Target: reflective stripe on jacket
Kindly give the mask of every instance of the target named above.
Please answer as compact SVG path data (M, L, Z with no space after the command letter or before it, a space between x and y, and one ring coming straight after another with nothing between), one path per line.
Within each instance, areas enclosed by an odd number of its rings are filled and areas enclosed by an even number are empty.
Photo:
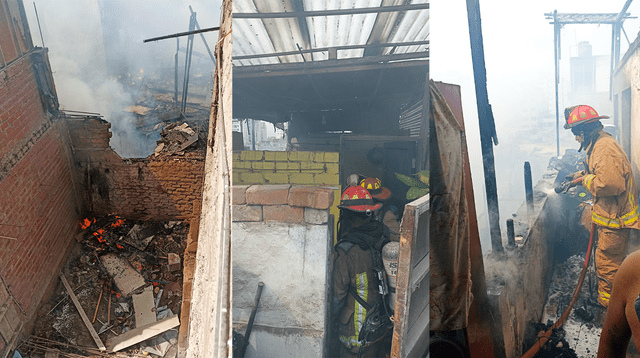
M583 179L582 184L594 197L592 220L598 225L614 229L623 228L631 228L640 229L638 205L630 162L620 145L608 134L601 130L596 140L587 148L588 158L587 156L588 174Z

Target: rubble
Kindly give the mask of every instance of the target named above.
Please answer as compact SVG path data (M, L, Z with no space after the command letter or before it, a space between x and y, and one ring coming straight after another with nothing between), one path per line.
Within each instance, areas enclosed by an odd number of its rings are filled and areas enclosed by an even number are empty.
M164 154L170 155L177 154L184 154L181 152L198 142L199 138L198 132L189 127L187 123L174 122L169 124L160 132L161 138L157 143L158 145L155 151L155 157Z
M61 273L68 282L68 290L60 283L50 301L40 307L32 336L23 341L19 350L24 358L43 358L47 351L56 350L62 356L86 357L103 356L129 357L133 355L150 355L172 358L171 354L177 351L177 338L182 299L182 273L180 264L185 250L189 225L180 221L156 222L147 220L127 221L113 214L102 217L83 220L82 227L84 231L80 234L70 256ZM109 351L117 350L122 352L109 354L99 349L99 345L92 336L91 329ZM77 310L73 298L78 304ZM74 293L71 300L69 293Z

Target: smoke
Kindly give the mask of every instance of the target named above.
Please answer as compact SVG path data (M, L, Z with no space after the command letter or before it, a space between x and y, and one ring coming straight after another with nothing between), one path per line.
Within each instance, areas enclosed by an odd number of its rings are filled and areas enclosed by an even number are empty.
M618 13L624 2L609 3L572 0L560 2L548 0L515 4L505 0L480 2L489 100L494 114L499 145L493 147L495 162L501 229L504 234L507 220L525 200L523 162L530 161L534 186L545 172L550 158L556 155L556 112L555 108L553 27L543 15L557 9L559 13ZM484 252L491 248L484 180L483 160L480 148L479 130L468 27L466 2L433 2L433 13L443 16L432 16L430 74L434 80L461 85L463 109L481 241ZM607 25L567 25L562 28L559 95L560 121L559 138L561 155L568 149L578 149L572 134L562 128L564 121L562 110L576 102L591 102L591 98L571 95L570 57L577 56L578 42L589 41L593 48L593 55L610 55L611 26ZM637 34L640 24L638 19L625 20L624 27L627 34ZM595 108L601 113L609 115L614 114L606 92L604 101ZM596 75L596 89L608 89L608 76ZM633 15L640 13L640 3L633 3L628 11ZM621 57L629 46L623 34Z
M154 87L173 87L173 71L176 39L144 44L143 39L187 31L190 17L189 4L197 14L198 22L201 28L219 26L221 1L213 2L201 0L187 2L171 0L145 1L105 0L71 0L57 1L49 0L36 3L45 45L49 50L49 56L61 109L100 113L112 126L111 146L123 157L145 157L153 152L158 133L144 133L140 129L135 115L124 110L144 98L143 85L155 80ZM37 46L42 46L34 8L25 5L33 42ZM201 59L194 55L193 63L205 65L200 75L210 78L213 71L213 64L209 58ZM198 35L194 40L194 53L208 53ZM204 34L211 48L217 39L217 31ZM180 53L180 80L183 75L184 53ZM186 36L180 40L183 48L186 44Z

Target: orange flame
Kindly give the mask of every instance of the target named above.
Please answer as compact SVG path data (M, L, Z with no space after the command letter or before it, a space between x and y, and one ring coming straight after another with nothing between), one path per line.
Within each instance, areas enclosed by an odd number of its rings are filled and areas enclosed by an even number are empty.
M100 243L105 243L106 241L107 240L103 238L102 234L103 234L105 230L103 229L99 229L98 231L93 233L93 235L97 238Z
M117 248L120 249L124 249L124 246L119 244L116 244Z
M87 229L93 222L94 224L96 220L94 217L93 221L92 221L87 218L85 218L81 224L81 228L83 229Z
M110 225L111 227L115 228L121 226L123 223L124 225L124 220L120 219L118 219L118 220Z

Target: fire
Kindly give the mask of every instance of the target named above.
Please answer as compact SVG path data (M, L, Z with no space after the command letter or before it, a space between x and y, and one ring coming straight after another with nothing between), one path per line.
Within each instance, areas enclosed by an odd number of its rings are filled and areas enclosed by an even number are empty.
M120 226L124 224L124 220L120 219L117 220L117 221L111 224L110 223L110 227L115 228Z
M120 249L124 249L124 246L119 244L116 244L117 248Z
M99 229L99 230L93 233L93 235L97 238L100 243L104 243L106 242L106 238L105 240L102 235L105 231L104 229Z
M85 218L81 224L81 228L83 229L87 229L91 224L96 222L96 220L94 217L93 221L92 221L87 218Z

